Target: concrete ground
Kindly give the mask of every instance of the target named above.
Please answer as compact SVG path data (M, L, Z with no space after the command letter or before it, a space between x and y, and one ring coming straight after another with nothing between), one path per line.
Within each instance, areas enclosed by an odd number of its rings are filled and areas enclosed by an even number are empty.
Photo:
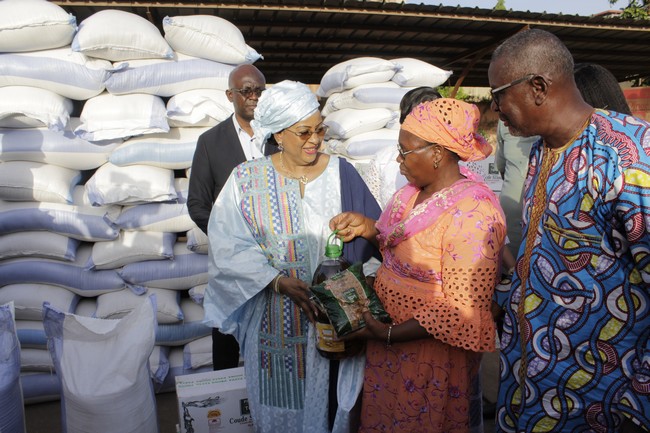
M43 403L31 404L25 406L26 429L26 433L62 433L61 420L61 407L59 401L52 401ZM176 426L179 420L176 396L175 392L160 393L156 395L159 429L159 433L176 433Z
M25 409L26 425L26 433L61 433L61 414L59 401L50 402L27 405ZM178 423L178 410L176 404L176 394L172 392L157 395L157 402L159 429L159 433L176 433L176 426ZM494 433L494 419L486 419L484 422L484 433Z
M26 428L26 433L61 433L61 409L59 400L45 403L30 404L25 406ZM159 433L176 433L176 426L179 422L176 394L172 392L157 394L157 405L159 429ZM485 399L489 402L495 402L498 383L498 355L494 353L489 353L484 355L482 370L482 381ZM494 433L494 419L484 419L484 433Z

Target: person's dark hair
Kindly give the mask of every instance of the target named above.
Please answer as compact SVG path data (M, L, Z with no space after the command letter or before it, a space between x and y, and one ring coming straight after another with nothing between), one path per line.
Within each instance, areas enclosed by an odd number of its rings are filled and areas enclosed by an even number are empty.
M538 29L528 29L520 32L508 38L499 46L495 50L492 55L491 60L503 59L503 71L512 71L516 75L515 79L526 74L538 74L554 80L569 79L573 74L574 62L571 53L558 37L549 32Z
M612 73L608 70L600 65L588 63L575 64L574 75L576 85L585 101L594 108L598 108L610 110L626 114L632 114L623 92L618 82Z
M421 103L435 100L442 97L438 91L431 87L423 86L411 90L404 94L400 102L400 116L399 123L403 123L406 117L412 110L415 106Z

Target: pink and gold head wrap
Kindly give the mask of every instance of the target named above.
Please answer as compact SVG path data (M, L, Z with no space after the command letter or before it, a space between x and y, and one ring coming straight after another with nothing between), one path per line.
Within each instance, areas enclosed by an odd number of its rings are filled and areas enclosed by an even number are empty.
M480 116L478 108L472 104L450 98L441 98L436 100L422 103L415 107L402 124L401 128L428 142L437 144L458 155L462 161L476 161L484 159L491 154L492 148L482 136L477 133Z

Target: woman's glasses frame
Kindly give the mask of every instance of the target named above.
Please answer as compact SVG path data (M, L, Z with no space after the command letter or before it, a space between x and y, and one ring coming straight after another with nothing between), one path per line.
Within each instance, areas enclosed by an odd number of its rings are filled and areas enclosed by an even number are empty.
M305 143L315 134L322 142L329 128L326 124L319 124L314 130L308 129L300 131L294 131L290 129L286 129L284 130L290 132L295 135Z
M397 145L397 149L402 159L406 159L406 156L411 153L428 148L435 145L437 143L428 143L427 145L414 149L406 151L404 151L399 143Z

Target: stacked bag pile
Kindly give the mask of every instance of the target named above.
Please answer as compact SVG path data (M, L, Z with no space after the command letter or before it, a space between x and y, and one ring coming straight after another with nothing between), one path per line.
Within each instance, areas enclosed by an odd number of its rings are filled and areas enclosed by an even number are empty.
M207 283L207 238L190 219L186 206L189 171L198 136L232 114L232 105L225 96L228 75L236 65L256 62L261 56L245 43L242 34L233 24L214 16L166 17L162 24L164 37L155 25L140 16L117 10L103 10L87 18L77 28L76 18L57 5L43 0L9 0L0 2L0 305L14 302L16 331L21 347L21 384L26 403L60 398L60 384L48 349L43 320L45 302L54 311L101 319L118 319L137 309L155 294L155 344L149 358L150 373L158 392L174 390L174 376L212 369L211 329L203 325L202 295Z
M382 152L389 149L394 150L398 140L399 126L399 105L402 98L409 90L422 86L437 87L445 83L452 73L412 57L389 60L373 57L361 57L342 62L329 69L322 78L316 95L326 99L322 113L329 128L326 138L328 152L347 158L360 172L377 198L380 188L364 175L368 164Z

